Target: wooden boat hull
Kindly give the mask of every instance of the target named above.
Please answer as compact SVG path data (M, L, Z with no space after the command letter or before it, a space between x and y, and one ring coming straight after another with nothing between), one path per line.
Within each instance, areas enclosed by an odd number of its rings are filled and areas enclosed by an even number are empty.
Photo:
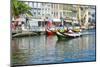
M59 40L60 39L70 39L78 37L82 36L81 35L80 33L75 34L74 32L74 34L64 33L56 32L56 34Z
M73 34L68 33L64 33L65 36L73 38L78 37L82 36L81 35L81 33L71 33Z
M48 29L47 31L46 29L46 34L49 35L55 35L55 32L52 31Z
M68 40L72 38L69 38L63 34L58 32L56 32L56 34L58 38L58 40Z

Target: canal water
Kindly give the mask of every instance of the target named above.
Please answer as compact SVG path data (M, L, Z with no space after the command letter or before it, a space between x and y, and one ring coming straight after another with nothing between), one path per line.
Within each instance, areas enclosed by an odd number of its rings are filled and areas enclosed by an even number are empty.
M57 36L56 35L52 36L41 35L37 36L22 37L18 38L12 38L12 42L11 46L12 50L11 57L12 55L11 59L12 65L19 65L40 64L47 64L51 63L49 64L56 63L62 63L77 62L91 61L95 61L96 59L96 46L95 48L96 44L95 31L91 31L89 32L93 34L91 34L82 36L82 37L66 40L58 40Z

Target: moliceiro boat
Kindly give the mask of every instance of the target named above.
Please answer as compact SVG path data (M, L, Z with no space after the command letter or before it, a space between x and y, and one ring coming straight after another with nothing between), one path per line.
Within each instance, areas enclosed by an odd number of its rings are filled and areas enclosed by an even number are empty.
M81 32L74 32L71 30L67 31L69 32L61 32L57 31L56 34L59 40L60 39L67 39L74 38L82 36Z

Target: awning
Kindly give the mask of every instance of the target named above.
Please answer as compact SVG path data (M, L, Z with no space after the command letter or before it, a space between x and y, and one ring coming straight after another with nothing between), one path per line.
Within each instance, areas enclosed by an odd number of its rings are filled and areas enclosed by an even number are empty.
M59 19L53 19L53 22L61 22L61 20Z
M44 19L31 19L31 21L44 21Z

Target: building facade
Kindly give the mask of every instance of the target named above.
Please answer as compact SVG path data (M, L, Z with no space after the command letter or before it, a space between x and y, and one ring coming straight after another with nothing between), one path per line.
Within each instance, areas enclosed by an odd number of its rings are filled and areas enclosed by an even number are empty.
M61 17L69 19L76 18L78 18L76 19L80 22L82 22L80 21L86 17L87 18L86 16L88 16L89 19L86 20L93 21L94 22L96 17L95 16L95 7L91 6L93 7L86 6L85 4L85 6L83 5L79 6L81 5L75 5L65 4L51 3L42 2L26 1L28 2L23 2L29 5L32 9L31 10L32 15L33 13L33 17L31 18L36 19L44 19L48 18L52 19L57 18L58 19L59 18L60 20ZM89 11L88 12L88 13L85 12ZM90 15L85 15L88 14ZM85 20L84 21L85 23Z
M75 13L71 12L73 11L69 9L74 7L73 6L72 4L72 6L70 5L62 4L52 3L38 2L32 2L28 1L30 2L24 2L27 4L32 8L31 11L33 15L33 18L38 18L36 19L43 18L56 18L65 17L63 18L68 17L72 17L74 14L75 16L76 17Z

